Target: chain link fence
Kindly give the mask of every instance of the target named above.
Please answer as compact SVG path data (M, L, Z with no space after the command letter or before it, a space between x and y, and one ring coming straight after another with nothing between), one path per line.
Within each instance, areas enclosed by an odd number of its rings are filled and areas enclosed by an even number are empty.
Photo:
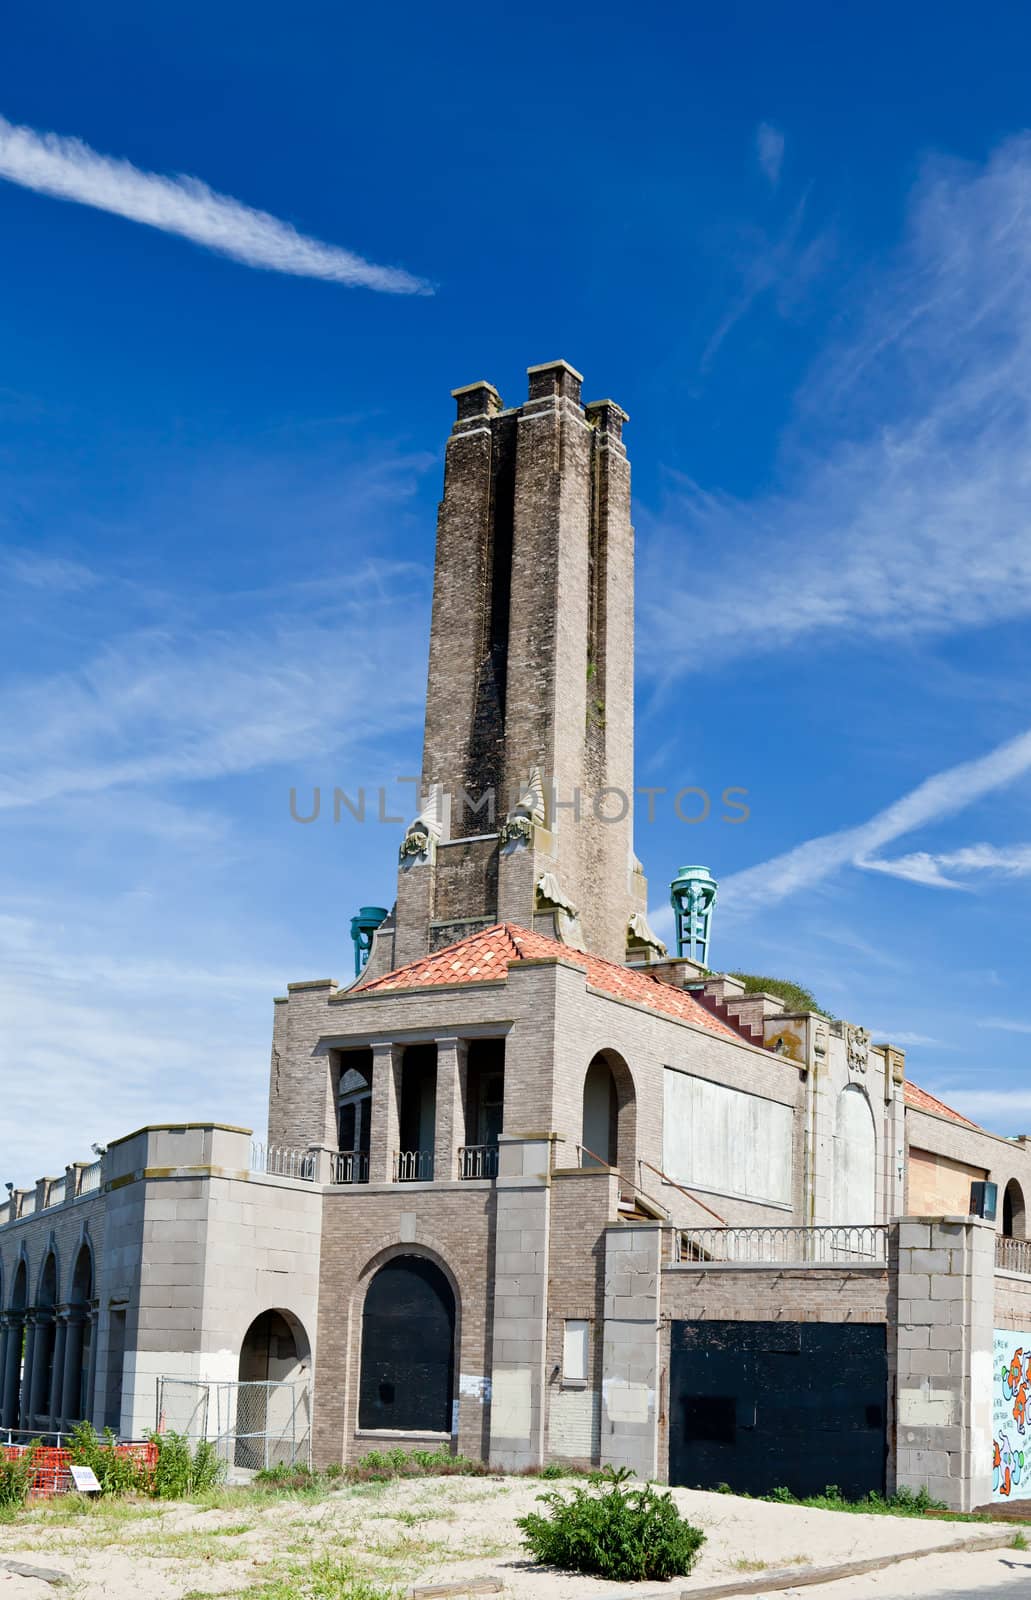
M191 1441L208 1440L215 1444L220 1457L230 1469L257 1470L277 1466L310 1465L311 1439L311 1407L309 1383L301 1381L263 1382L258 1381L224 1382L161 1377L157 1381L157 1429L185 1434Z

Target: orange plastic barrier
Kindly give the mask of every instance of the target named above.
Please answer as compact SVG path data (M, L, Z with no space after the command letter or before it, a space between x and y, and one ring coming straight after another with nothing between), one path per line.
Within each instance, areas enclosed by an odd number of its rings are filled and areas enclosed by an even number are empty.
M72 1453L66 1448L37 1446L32 1453L33 1476L29 1492L29 1500L47 1499L72 1490L73 1485L69 1469L72 1463ZM158 1446L152 1441L119 1444L115 1446L116 1454L136 1460L149 1475L157 1465ZM14 1458L24 1455L32 1446L0 1446L0 1450L6 1458Z

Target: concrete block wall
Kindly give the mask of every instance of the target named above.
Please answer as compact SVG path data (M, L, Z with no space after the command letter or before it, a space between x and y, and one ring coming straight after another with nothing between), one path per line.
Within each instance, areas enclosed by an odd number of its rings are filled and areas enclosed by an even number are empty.
M628 1467L641 1479L655 1479L659 1470L658 1450L660 1295L660 1276L663 1228L659 1223L617 1223L607 1228L605 1238L604 1338L600 1453L603 1466Z
M994 1296L994 1231L991 1225L971 1218L905 1218L898 1225L897 1334L897 1440L895 1466L897 1486L924 1487L954 1509L967 1511L990 1501L992 1486L992 1377Z
M496 1192L496 1216L494 1298L491 1352L490 1462L500 1470L516 1471L543 1463L547 1404L545 1368L548 1303L548 1270L551 1186L551 1140L501 1136Z

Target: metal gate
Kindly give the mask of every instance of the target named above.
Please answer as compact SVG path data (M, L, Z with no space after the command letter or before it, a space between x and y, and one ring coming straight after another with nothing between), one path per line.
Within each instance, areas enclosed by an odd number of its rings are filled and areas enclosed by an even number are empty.
M738 1493L765 1494L783 1485L797 1496L817 1494L835 1484L848 1499L885 1489L887 1381L886 1327L882 1324L797 1323L720 1321L673 1322L671 1343L669 1483L708 1489L725 1485Z
M157 1430L182 1433L195 1442L203 1439L215 1443L220 1458L231 1468L254 1470L280 1465L310 1465L311 1439L310 1389L307 1382L204 1381L162 1377L157 1380Z

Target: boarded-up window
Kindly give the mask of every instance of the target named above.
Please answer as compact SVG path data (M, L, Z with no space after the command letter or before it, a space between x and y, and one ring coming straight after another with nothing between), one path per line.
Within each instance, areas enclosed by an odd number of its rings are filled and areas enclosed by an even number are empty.
M663 1167L668 1176L685 1186L790 1206L792 1199L792 1157L793 1107L671 1069L664 1069Z
M588 1353L589 1321L577 1319L566 1319L564 1326L563 1363L563 1380L570 1383L586 1383L588 1375Z
M907 1189L906 1210L909 1215L965 1215L969 1213L971 1183L987 1179L988 1171L933 1152L910 1147L907 1165Z

